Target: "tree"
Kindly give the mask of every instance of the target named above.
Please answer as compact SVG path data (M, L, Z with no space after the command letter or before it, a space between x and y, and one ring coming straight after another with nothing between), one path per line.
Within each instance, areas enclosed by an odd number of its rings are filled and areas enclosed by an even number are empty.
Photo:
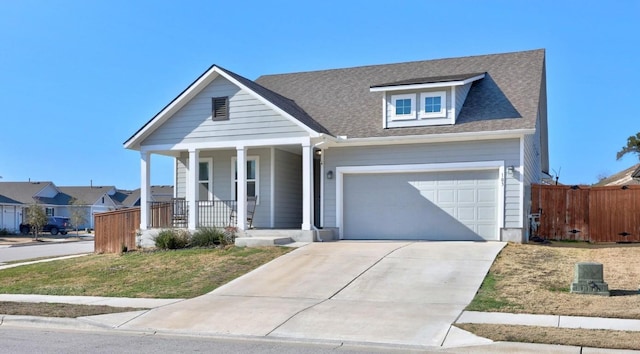
M42 228L47 222L47 217L46 213L44 209L40 204L34 203L27 208L27 220L30 226L31 231L34 233L35 240L38 240L38 236L39 232Z
M76 232L76 236L80 235L79 234L78 229L78 225L87 223L87 219L86 214L84 208L85 203L73 197L69 203L71 209L70 220Z
M629 153L635 153L638 157L640 160L640 132L639 132L634 136L630 136L627 140L627 144L618 152L617 153L617 160L621 159L623 156Z

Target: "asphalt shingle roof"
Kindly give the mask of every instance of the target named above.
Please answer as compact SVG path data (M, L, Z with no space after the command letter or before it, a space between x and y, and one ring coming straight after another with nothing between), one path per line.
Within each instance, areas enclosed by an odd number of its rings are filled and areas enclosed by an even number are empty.
M640 184L640 164L636 164L626 169L601 180L593 185L598 186L605 186L628 185L635 185Z
M248 88L289 114L310 128L319 133L329 133L325 128L310 116L296 104L296 102L264 87L257 83L225 69L217 65L218 68L237 80Z
M545 51L541 49L521 52L432 60L296 73L260 76L255 83L292 101L332 136L345 135L350 138L378 137L527 129L534 129L545 78ZM458 77L467 73L486 73L485 78L473 83L456 123L452 125L383 129L381 122L383 92L370 92L370 86L384 83L408 82L421 78ZM292 115L304 122L297 114Z
M140 188L133 190L117 190L112 199L121 205L125 207L140 206L140 201L141 189ZM160 186L150 186L151 196L151 200L158 202L167 202L172 200L174 194L173 190L173 186L160 185Z
M95 204L98 200L100 198L106 194L106 193L115 188L114 186L59 186L58 189L62 192L63 196L62 197L66 200L66 204L70 204L71 200L74 198L84 204Z
M4 198L14 201L11 203L31 204L36 202L35 195L53 182L47 182L0 182L0 193ZM55 202L54 198L37 198L39 202L47 204L56 204L51 202Z

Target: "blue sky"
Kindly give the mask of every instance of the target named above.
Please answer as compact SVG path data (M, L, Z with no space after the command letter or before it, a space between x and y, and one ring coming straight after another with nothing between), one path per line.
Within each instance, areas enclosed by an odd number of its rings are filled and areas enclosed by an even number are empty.
M213 63L217 64L253 80L260 75L516 51L546 48L550 158L550 165L566 184L595 183L598 175L610 175L639 161L635 155L616 161L616 153L625 143L627 137L640 131L640 118L637 114L640 46L640 0L606 2L597 1L330 1L158 1L23 0L0 2L0 175L3 181L50 180L59 185L111 185L131 189L139 187L139 153L123 149L122 143ZM152 158L152 184L173 184L170 159Z

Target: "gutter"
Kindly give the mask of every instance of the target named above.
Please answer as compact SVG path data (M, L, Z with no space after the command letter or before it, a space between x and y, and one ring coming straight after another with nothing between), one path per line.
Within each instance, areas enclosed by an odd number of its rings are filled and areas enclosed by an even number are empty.
M516 130L508 130L458 133L432 134L422 135L400 136L371 137L363 138L348 138L345 136L339 136L331 140L332 145L351 145L355 146L362 145L402 144L423 142L427 143L461 141L489 140L511 138L519 138L523 135L535 134L535 129L518 129Z

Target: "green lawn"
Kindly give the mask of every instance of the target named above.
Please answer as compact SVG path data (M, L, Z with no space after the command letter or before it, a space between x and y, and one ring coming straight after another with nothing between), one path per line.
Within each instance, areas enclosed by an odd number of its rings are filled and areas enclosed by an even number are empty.
M35 264L0 270L0 293L11 294L30 294L161 298L190 298L204 294L292 250L282 247L248 248L229 247L224 249L191 249L171 251L141 252L133 252L120 255L97 255Z

